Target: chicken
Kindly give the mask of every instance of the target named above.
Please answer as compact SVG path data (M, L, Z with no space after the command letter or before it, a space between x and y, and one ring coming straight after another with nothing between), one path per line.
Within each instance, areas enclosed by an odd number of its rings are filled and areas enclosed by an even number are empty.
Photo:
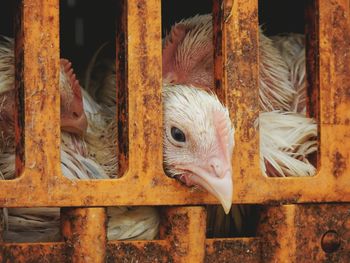
M174 25L166 36L163 41L163 78L164 84L172 83L186 85L191 85L205 89L214 89L213 35L212 15L197 15L191 18L182 20ZM289 77L289 71L288 66L283 59L271 40L265 36L260 32L259 36L260 42L260 62L259 69L260 81L259 98L262 111L283 110L289 110L293 100L295 92Z
M14 44L12 39L4 37L0 37L0 99L1 103L0 112L0 129L1 133L0 148L0 168L1 176L5 179L9 179L14 178L14 109L15 94L14 85ZM84 134L87 128L87 119L83 109L80 86L72 69L71 64L68 60L61 59L60 64L60 68L61 72L60 77L61 116L61 127L63 132L68 132L72 134L80 135ZM63 142L67 142L68 137L63 134ZM67 143L63 143L64 148Z
M259 34L259 102L262 111L256 121L256 126L260 132L260 162L262 173L266 176L313 176L316 171L315 167L308 161L307 156L317 151L317 126L314 120L305 117L306 95L305 62L305 51L302 36L298 35L281 36L273 38L266 37L260 29ZM214 88L213 34L212 15L198 15L191 18L183 20L173 26L163 42L163 79L165 83L192 85L208 90ZM231 216L225 216L224 211L214 206L208 208L208 232L214 236L229 236L232 232L237 235L245 235L250 232L252 224L245 225L256 211L253 207L237 205L232 207Z
M260 31L259 37L260 41L259 66L259 94L260 106L263 111L260 115L256 126L260 128L261 165L263 174L267 176L310 176L315 173L315 169L305 157L317 150L317 143L316 139L317 127L314 121L302 115L295 113L298 108L303 108L305 104L305 89L306 85L305 74L305 67L302 67L305 62L304 49L299 35L297 40L298 45L295 49L289 48L289 52L285 51L281 55L282 44L278 45L278 38L274 41L266 36ZM198 15L191 18L183 20L173 26L163 42L163 79L165 83L192 85L208 90L213 89L214 85L214 70L212 32L212 15ZM298 69L292 67L296 64L294 56L296 56ZM289 46L293 45L289 39ZM290 113L280 113L285 111Z
M234 142L234 130L231 123L228 111L219 101L216 96L193 87L177 85L175 86L163 86L163 111L164 109L163 137L164 159L166 170L169 176L178 178L188 186L198 186L203 188L215 196L221 203L226 213L230 210L232 199L232 174L231 161Z
M305 51L305 46L304 44L305 40L304 36L300 34L291 33L287 35L272 36L271 38L275 47L279 50L281 55L283 59L286 63L289 69L290 77L293 87L296 92L292 105L292 111L301 113L306 114L306 98L307 94L306 90L307 86L306 76Z
M188 186L199 185L204 187L221 201L226 211L230 209L232 197L231 158L233 146L233 131L227 109L223 107L217 98L213 95L195 88L179 86L164 87L163 93L164 101L165 129L166 136L164 136L165 165L169 175L177 177ZM116 236L121 239L133 237L144 238L155 237L158 231L159 218L155 208L151 207L142 207L128 208L117 207L108 209L109 222L108 227L108 238ZM50 222L38 222L33 229L39 228L43 234L36 237L43 241L53 241L57 239L57 225ZM96 115L101 108L84 92L84 109L88 109L87 116L90 121L89 115ZM32 210L27 213L25 222L34 227L30 219L34 218L35 223L42 215L43 210L33 214ZM20 241L25 242L29 238L33 238L33 233L27 231L24 222L19 228L23 231ZM18 231L13 233L7 232L5 239L19 238ZM23 222L24 209L13 211L20 214ZM106 122L107 127L111 127L113 131L116 126L114 121L111 125ZM100 118L97 125L92 123L95 127L104 123ZM101 134L95 133L89 135L100 138ZM14 216L11 220L15 224L18 216ZM199 128L194 131L188 128L195 126ZM202 139L193 141L192 137ZM101 131L112 131L107 129L101 129ZM90 151L95 158L95 153ZM58 212L52 214L58 216ZM57 223L57 218L53 221ZM177 153L181 150L181 154Z
M188 186L203 188L212 194L220 201L224 208L228 213L232 202L232 176L231 159L234 142L233 140L234 132L227 109L222 105L214 94L203 91L197 88L180 85L165 85L162 92L164 116L163 121L163 151L165 171L168 176L176 178ZM87 89L91 94L104 109L115 110L115 95L116 79L114 62L112 58L100 58L95 55L96 64L92 66L91 77L87 83ZM116 138L115 134L117 125L114 120L114 111L110 118L109 128L104 130L103 138L111 137ZM111 140L105 140L106 145L113 145ZM98 164L105 160L94 159Z
M61 97L61 166L63 175L72 180L81 179L105 179L109 178L103 168L88 157L88 150L86 144L79 136L83 134L93 137L94 135L90 128L86 130L88 121L90 127L98 118L93 116L97 111L93 101L86 103L89 99L87 94L83 92L84 97L84 109L80 85L76 79L70 61L61 59L60 85ZM0 43L0 96L4 102L0 111L0 129L2 136L0 151L0 174L3 179L11 179L15 176L14 126L14 89L14 64L13 41L5 37ZM60 240L60 213L59 208L16 208L4 209L5 230L3 239L8 242L33 242L56 241ZM108 229L107 234L109 239L128 239L132 238L145 239L153 239L158 233L159 216L155 208L145 207L130 208L124 207L112 207L107 209L108 221Z
M83 110L81 98L80 85L71 67L71 63L67 60L63 59L61 61L61 72L65 72L65 74L60 74L61 92L61 100L65 103L61 103L61 126L63 131L79 134L83 134L87 127L87 120ZM4 37L0 37L0 99L1 103L0 120L0 129L6 134L13 134L14 124L14 104L15 100L14 79L14 44L12 39Z

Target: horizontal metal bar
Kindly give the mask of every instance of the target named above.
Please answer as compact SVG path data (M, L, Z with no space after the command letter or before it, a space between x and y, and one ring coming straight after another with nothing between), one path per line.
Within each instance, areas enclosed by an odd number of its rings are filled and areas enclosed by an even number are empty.
M258 238L213 239L205 239L206 225L206 216L205 209L200 207L181 207L177 208L170 208L163 210L162 217L163 222L161 228L161 234L162 240L142 241L111 241L107 243L106 250L106 262L113 262L117 261L130 262L135 261L144 262L219 262L230 259L230 262L237 262L246 256L249 259L256 259L260 257L260 246ZM84 219L89 213L101 215L100 211L93 209L88 213L83 212L90 209L79 209L77 214L73 208L65 215L72 218L73 224L79 223L72 228L66 226L65 232L68 233L68 242L44 243L17 243L19 244L0 243L0 261L3 262L9 259L16 259L16 262L26 262L30 261L35 262L66 262L72 259L79 262L79 258L71 258L71 251L77 249L71 242L73 237L79 249L84 245L87 250L86 238L80 239L81 219ZM94 247L90 252L84 251L89 254L94 255ZM84 258L84 262L92 258L88 256ZM86 231L82 229L83 236L85 236ZM80 214L85 215L80 218Z
M171 254L171 245L165 240L154 240L152 241L110 241L107 245L107 262L114 262L118 260L123 260L130 263L133 260L139 260L139 262L172 262L173 258ZM260 238L236 238L232 239L206 239L206 257L205 262L223 262L228 260L232 262L257 262L260 257L259 242ZM61 262L69 262L66 251L66 244L63 242L57 242L55 243L22 243L14 244L0 243L0 260L4 261L9 260L16 260L16 262Z

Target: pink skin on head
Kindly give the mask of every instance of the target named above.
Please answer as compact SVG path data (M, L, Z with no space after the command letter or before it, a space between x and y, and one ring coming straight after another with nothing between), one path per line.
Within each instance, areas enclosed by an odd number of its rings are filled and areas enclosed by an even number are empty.
M163 84L173 84L190 85L207 90L209 90L214 87L213 69L214 71L213 63L213 48L212 39L202 38L203 41L199 41L197 46L196 42L192 43L186 39L188 33L195 28L191 26L179 23L173 26L169 34L165 39L162 54ZM183 50L189 51L184 54ZM187 43L191 43L193 45L187 45Z
M198 161L187 164L180 164L174 165L174 168L179 171L185 171L176 177L188 186L198 186L206 190L217 198L223 206L225 213L229 213L232 203L233 186L231 160L233 145L233 140L230 144L230 131L227 126L227 120L221 111L213 112L216 141L216 147L210 152L208 157L203 157Z
M88 125L87 118L84 111L82 98L81 89L79 82L76 77L73 71L71 62L65 59L61 59L60 63L64 71L60 74L66 74L73 92L73 99L69 104L61 107L61 128L62 130L80 135L84 134L86 130ZM65 91L61 90L61 94ZM64 105L64 101L60 104ZM61 96L61 98L65 96Z
M201 20L197 17L197 23L181 22L173 26L170 32L165 38L163 46L163 61L162 65L163 69L163 84L180 85L193 86L208 91L214 87L214 60L212 30L211 19ZM225 212L228 213L232 203L232 196L233 190L231 161L232 151L232 146L227 145L230 135L226 125L227 119L222 117L221 113L214 113L214 124L216 129L217 143L217 150L208 157L206 157L198 163L194 163L183 165L176 165L176 169L185 172L177 177L188 186L196 185L205 189L219 199L224 208Z

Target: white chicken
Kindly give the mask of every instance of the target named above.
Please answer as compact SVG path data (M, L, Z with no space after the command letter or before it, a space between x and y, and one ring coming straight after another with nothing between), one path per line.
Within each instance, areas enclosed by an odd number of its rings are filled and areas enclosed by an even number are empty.
M266 37L260 30L259 39L259 96L262 111L256 123L260 130L260 160L263 174L267 176L310 176L315 173L315 169L309 162L306 157L317 150L317 127L313 119L307 118L303 115L295 113L298 108L305 108L305 90L306 86L305 73L305 56L300 35L288 37L288 45L283 43L283 37L273 39ZM183 20L175 24L163 42L163 79L165 83L170 83L197 86L207 90L214 88L214 78L213 43L212 39L213 35L212 15L197 15L191 18Z
M80 135L84 133L89 121L89 128L87 132L90 138L94 138L94 133L90 130L91 123L97 120L95 114L97 105L92 102L86 103L88 96L85 92L84 109L90 118L87 120L83 108L80 86L76 79L70 62L66 60L61 60L60 88L61 94L61 127L62 131L61 144L61 166L63 175L73 180L80 179L105 179L109 178L103 168L88 157L88 150L83 140L73 133ZM4 37L0 43L0 96L3 102L0 112L0 126L2 137L0 146L0 175L2 179L11 179L15 177L14 121L14 64L13 41ZM3 239L8 242L23 242L56 241L60 240L60 213L59 208L45 208L16 208L4 209L4 219L5 229ZM124 207L110 207L108 211L108 229L107 234L109 239L153 239L158 233L159 216L156 210L151 207L128 208Z
M313 176L316 170L306 157L317 151L317 126L314 120L305 116L306 99L305 50L302 36L298 35L281 36L272 38L266 37L260 29L259 34L259 103L262 111L256 123L260 133L260 162L262 173L266 176ZM171 83L197 86L207 90L214 88L213 34L212 15L198 15L191 18L183 20L173 26L163 42L163 80L167 83ZM231 216L225 216L221 208L213 207L208 207L208 231L214 235L229 236L228 232L233 229L237 235L247 234L243 226L250 218L254 210L250 206L232 206Z

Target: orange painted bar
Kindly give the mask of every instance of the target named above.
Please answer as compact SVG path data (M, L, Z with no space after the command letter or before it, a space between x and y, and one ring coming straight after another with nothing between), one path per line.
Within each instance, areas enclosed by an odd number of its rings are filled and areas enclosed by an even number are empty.
M106 247L107 243L106 224L107 220L105 208L63 208L61 221L62 223L62 233L67 245L66 250L66 254L71 258L71 262L81 262L102 263L106 261Z

